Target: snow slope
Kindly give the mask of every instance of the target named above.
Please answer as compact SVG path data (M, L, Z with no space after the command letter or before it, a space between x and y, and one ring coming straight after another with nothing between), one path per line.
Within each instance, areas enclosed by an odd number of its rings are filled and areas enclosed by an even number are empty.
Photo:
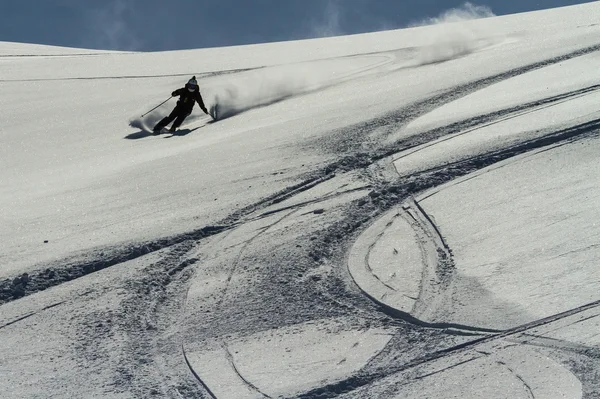
M7 397L338 398L554 397L591 398L600 396L598 338L597 210L599 103L600 3L544 11L346 37L212 49L154 53L104 52L0 42L0 107L4 112L0 137L0 359L0 391ZM197 76L208 107L218 102L225 118L215 123L196 108L176 135L151 135L146 131L175 105L172 99L146 117L140 117L193 75Z

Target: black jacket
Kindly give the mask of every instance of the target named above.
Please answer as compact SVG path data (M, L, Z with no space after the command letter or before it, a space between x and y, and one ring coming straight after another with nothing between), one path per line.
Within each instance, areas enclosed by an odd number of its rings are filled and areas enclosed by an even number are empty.
M195 102L197 102L201 109L207 114L207 111L200 93L199 89L197 89L193 92L190 92L186 87L175 90L172 94L172 96L180 96L176 106L189 113L192 111Z

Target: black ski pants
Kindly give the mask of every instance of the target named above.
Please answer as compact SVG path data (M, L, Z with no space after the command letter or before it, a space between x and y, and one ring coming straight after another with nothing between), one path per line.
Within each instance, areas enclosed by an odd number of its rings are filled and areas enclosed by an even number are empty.
M179 127L191 112L192 111L183 108L177 105L173 110L168 116L164 118L155 126L154 130L159 130L165 127L174 120L174 122L171 128L173 130Z

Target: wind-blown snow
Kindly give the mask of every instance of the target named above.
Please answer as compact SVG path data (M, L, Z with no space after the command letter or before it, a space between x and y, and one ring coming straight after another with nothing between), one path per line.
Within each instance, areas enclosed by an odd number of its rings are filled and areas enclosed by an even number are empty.
M598 118L599 3L585 5L499 17L476 7L456 20L445 15L437 24L395 31L285 43L157 53L114 53L0 42L0 106L4 120L0 132L0 362L0 390L6 397L219 398L291 397L320 398L467 397L475 392L488 397L598 397L598 340L596 212ZM197 76L207 108L219 107L220 120L215 122L196 107L176 134L151 135L149 129L176 106L170 95L193 75Z
M463 22L484 18L489 18L495 16L491 9L485 6L475 5L468 2L460 7L446 11L439 16L412 23L410 27L430 26L423 36L428 37L430 42L419 50L419 61L424 64L446 61L459 56L464 56L478 50L500 42L505 39L501 36L494 36L492 31L486 29L483 23L477 27L469 26Z
M390 62L391 56L372 56L359 58L351 60L343 59L316 61L314 62L261 68L231 76L223 76L213 81L207 89L207 103L219 105L219 119L224 119L255 108L268 105L299 95L344 82Z
M436 25L441 24L460 23L466 21L477 19L494 17L495 15L489 7L482 5L477 5L466 1L462 6L445 11L436 17L432 17L416 22L411 23L410 26L414 27L417 26Z

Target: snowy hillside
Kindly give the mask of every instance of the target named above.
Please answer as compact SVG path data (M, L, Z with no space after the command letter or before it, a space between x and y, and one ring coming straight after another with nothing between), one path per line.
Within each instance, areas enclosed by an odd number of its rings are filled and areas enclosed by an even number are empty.
M600 2L573 7L345 37L236 47L154 53L107 52L0 42L0 326L0 397L15 398L595 398L600 397L600 243L600 156ZM175 98L142 118L194 74L208 108L218 103L222 119L215 122L197 108L176 133L153 135L147 130L174 108Z

